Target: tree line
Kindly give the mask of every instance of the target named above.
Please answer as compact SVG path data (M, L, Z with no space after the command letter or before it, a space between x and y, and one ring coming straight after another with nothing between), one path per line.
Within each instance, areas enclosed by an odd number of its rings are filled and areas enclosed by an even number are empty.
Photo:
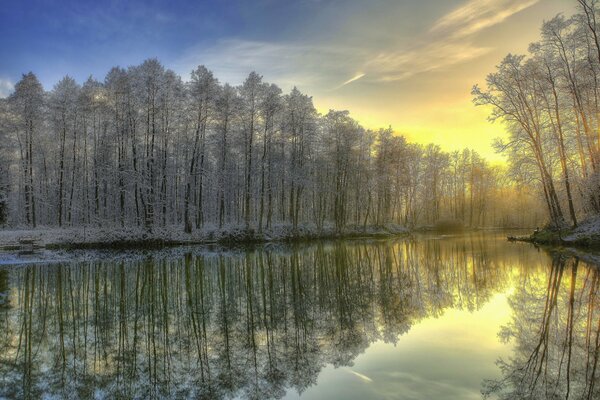
M33 73L24 74L9 97L0 101L0 226L136 226L151 231L157 227L178 227L188 233L208 227L223 229L233 226L261 232L279 223L297 229L302 226L343 230L349 226L379 226L391 223L413 226L434 223L442 219L458 219L471 226L530 225L539 217L529 212L533 200L526 190L519 189L500 167L492 166L474 151L444 152L439 146L410 143L390 129L366 130L345 111L331 110L324 115L317 113L311 97L294 88L287 94L252 71L240 86L221 84L205 66L197 66L187 82L153 58L135 66L111 69L102 82L90 76L82 85L67 75L47 92Z
M597 0L578 0L578 13L568 18L560 14L542 25L540 41L530 44L528 56L509 54L487 78L487 89L473 88L475 104L492 106L491 120L503 120L510 133L508 139L497 143L498 150L507 154L511 171L526 181L534 182L540 188L550 221L557 227L566 224L577 225L582 216L600 213L600 39L599 12Z

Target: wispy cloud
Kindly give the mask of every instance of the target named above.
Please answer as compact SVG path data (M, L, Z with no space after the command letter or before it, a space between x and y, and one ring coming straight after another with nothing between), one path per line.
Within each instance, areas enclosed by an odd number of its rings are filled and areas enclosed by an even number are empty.
M461 38L469 36L489 27L499 24L511 16L538 3L541 0L470 0L465 3L448 14L439 19L430 29L430 33L435 34L444 34L453 39Z
M198 64L202 64L213 70L220 80L234 84L239 84L253 70L264 75L269 80L275 80L279 85L291 87L295 85L304 86L326 85L342 76L348 76L352 74L350 68L363 62L368 53L367 49L321 44L316 45L305 43L283 43L256 41L251 41L240 39L228 39L219 41L213 46L206 48L192 48L174 65L174 69L184 76L188 76L191 70Z
M373 58L367 65L381 81L394 81L406 79L419 73L428 72L463 63L482 56L490 52L491 48L474 45L472 40L480 31L501 23L511 16L537 3L540 0L469 0L460 6L437 20L416 46L409 49L387 49Z
M12 92L14 88L14 85L9 80L0 78L0 98L5 98L9 96Z
M342 83L342 86L349 84L362 78L367 74L364 73L358 73L357 75L353 77Z
M210 47L199 47L190 49L174 68L186 76L199 63L213 69L221 80L232 83L239 83L250 71L255 70L285 87L295 85L326 90L337 90L357 81L372 83L385 83L405 80L415 75L440 70L475 59L490 52L491 48L474 44L479 32L501 23L511 16L535 4L541 0L467 0L463 4L440 18L420 36L414 38L409 45L399 45L387 42L358 41L350 46L342 39L325 39L320 42L277 42L230 39L221 40ZM376 28L393 31L393 27L381 27ZM364 25L373 24L370 20L365 20Z
M383 52L372 58L366 65L365 69L370 72L370 75L377 76L379 81L387 82L405 80L417 74L433 71L471 60L487 53L491 50L490 48L478 47L468 43L449 41L438 41L408 50L395 52L393 51Z

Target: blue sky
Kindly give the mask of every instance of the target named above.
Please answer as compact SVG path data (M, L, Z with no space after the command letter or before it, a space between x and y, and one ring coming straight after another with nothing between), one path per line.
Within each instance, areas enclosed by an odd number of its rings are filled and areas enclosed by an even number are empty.
M108 1L4 0L0 8L0 96L7 96L23 72L34 71L48 90L66 73L81 82L90 75L102 80L111 67L134 65L154 56L185 79L196 65L205 64L223 82L238 84L253 69L287 90L295 85L313 97L318 109L324 112L329 108L347 109L367 127L391 125L411 139L421 142L433 141L451 148L468 144L493 158L489 142L501 132L501 127L488 125L484 110L474 110L470 100L470 86L481 82L507 52L525 52L529 43L536 39L542 22L560 12L571 14L575 9L576 0L330 0L134 1L114 0ZM465 140L454 140L457 135Z
M183 0L157 1L124 0L94 1L23 0L19 1L5 1L0 10L0 75L14 83L25 71L33 70L45 85L50 86L67 73L80 81L90 74L100 78L114 65L126 66L139 63L147 58L157 57L168 66L181 67L182 57L189 57L191 51L197 51L200 59L202 50L210 50L216 45L231 39L258 42L317 40L328 29L325 23L313 31L310 26L320 19L335 18L336 9L341 10L354 5L348 1L322 1L314 0L290 1L274 0L238 1L187 1Z
M187 48L200 43L210 43L221 37L238 34L243 27L242 16L232 2L219 1L211 3L176 1L76 1L35 0L31 1L7 1L0 10L0 35L2 42L0 49L0 73L12 80L17 79L20 73L31 69L47 84L51 84L67 73L80 80L91 73L101 78L115 64L125 66L137 63L148 57L158 57L163 60L173 60Z

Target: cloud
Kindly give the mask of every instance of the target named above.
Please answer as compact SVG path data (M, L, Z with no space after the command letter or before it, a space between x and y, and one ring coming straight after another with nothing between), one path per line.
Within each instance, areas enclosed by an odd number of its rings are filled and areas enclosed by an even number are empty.
M358 73L357 75L351 78L344 82L343 82L342 86L343 86L358 80L362 78L367 74L364 73Z
M235 38L223 39L208 47L196 47L189 49L175 66L176 70L186 76L197 64L204 64L223 81L235 84L241 83L247 74L254 70L264 75L266 80L275 81L286 89L295 85L312 90L339 90L358 80L372 84L402 81L419 74L440 70L478 58L494 50L488 47L474 44L475 36L483 30L501 23L511 16L535 4L541 0L468 0L457 8L435 21L431 27L422 34L403 44L380 41L352 36L354 40L349 46L345 29L353 30L356 26L372 26L373 21L365 20L359 25L355 20L351 26L340 26L338 37L326 37L319 41L296 42L292 41L253 41ZM395 34L394 26L374 26L371 28L388 32L388 36ZM388 5L390 13L395 12L393 2Z
M405 80L417 74L434 71L471 60L481 56L492 50L489 48L479 47L466 43L447 41L439 41L409 50L397 52L383 52L372 58L366 65L365 69L375 76L377 76L379 81L385 82Z
M379 76L379 80L387 82L407 79L419 73L434 71L472 60L491 52L491 48L474 45L471 40L480 31L501 23L511 16L536 4L540 0L469 0L460 6L437 20L421 40L420 44L406 50L398 50L390 49L379 54L367 64L367 70L374 69L374 75Z
M465 3L448 14L439 19L430 29L430 33L435 34L446 34L453 38L462 38L476 33L487 28L501 23L509 17L539 2L541 0L470 0Z
M0 98L5 98L9 96L12 92L14 88L14 85L9 80L0 78Z
M214 71L215 75L222 81L233 84L240 84L252 70L265 75L265 79L275 81L284 87L326 85L342 76L352 76L350 66L362 63L368 52L364 49L322 44L265 42L261 41L251 41L239 39L227 39L218 41L214 46L206 48L197 47L189 50L173 67L186 78L192 69L201 64Z

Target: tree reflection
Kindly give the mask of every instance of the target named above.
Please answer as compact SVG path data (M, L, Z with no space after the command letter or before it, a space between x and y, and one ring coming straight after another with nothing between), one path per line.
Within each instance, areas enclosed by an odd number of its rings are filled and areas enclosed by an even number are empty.
M476 310L507 285L514 265L526 265L531 254L516 247L509 253L491 240L471 237L458 240L415 240L359 242L336 242L232 252L191 250L180 257L155 253L125 261L100 261L20 267L0 273L0 290L10 294L0 315L0 397L35 398L47 395L69 398L100 397L113 398L281 398L290 388L302 392L315 384L324 365L347 366L375 340L395 341L423 318L439 315L448 307ZM537 315L536 354L523 360L528 366L514 377L540 388L553 381L549 369L557 356L561 365L557 382L569 382L571 393L598 393L592 385L580 389L579 382L592 382L597 375L598 341L597 312L598 273L570 264L566 273L565 260L555 260L546 290L537 285L538 274L526 275L512 302L520 319L505 334L533 344L529 325ZM570 349L557 355L553 346L566 343ZM585 354L585 370L580 368L581 354ZM550 389L559 394L563 388L556 385Z
M502 399L526 398L531 399L594 399L600 397L600 391L596 384L600 343L600 319L599 296L600 274L597 267L582 268L579 260L554 253L549 273L532 276L523 276L510 300L513 316L511 323L503 328L501 336L504 340L513 342L515 352L509 361L498 360L504 377L500 380L484 382L484 395L496 394Z

